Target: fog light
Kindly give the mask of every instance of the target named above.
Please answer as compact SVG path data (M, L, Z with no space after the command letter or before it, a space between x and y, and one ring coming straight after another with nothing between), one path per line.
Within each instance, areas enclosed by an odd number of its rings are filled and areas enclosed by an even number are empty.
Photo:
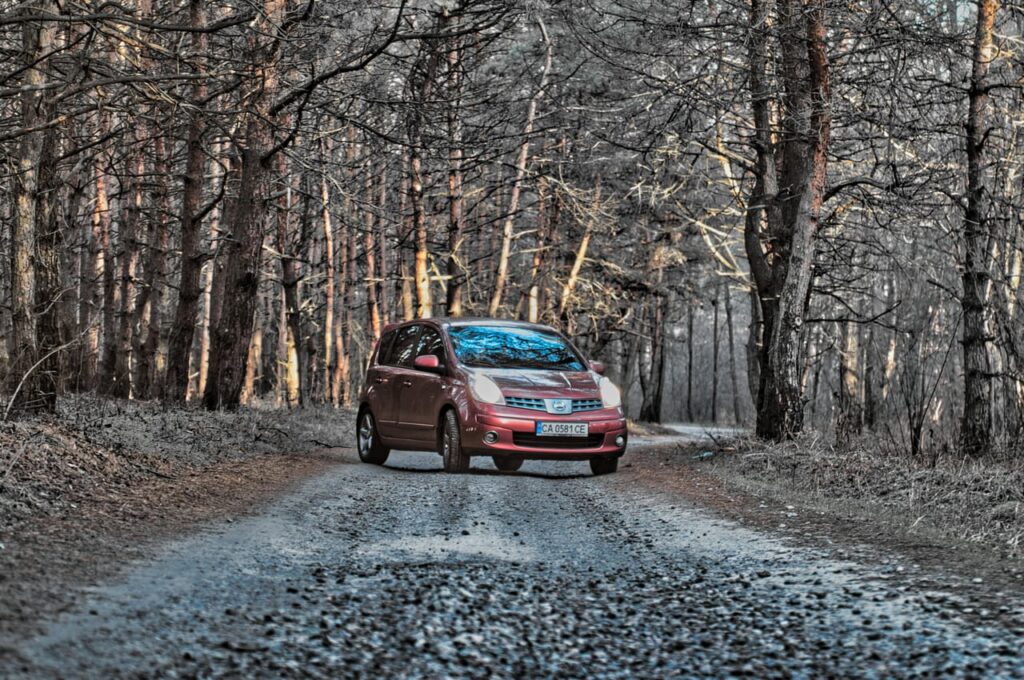
M498 434L493 431L487 431L483 437L483 441L488 444L492 444L498 441Z
M620 448L624 447L626 443L625 435L618 435L615 440L615 445Z

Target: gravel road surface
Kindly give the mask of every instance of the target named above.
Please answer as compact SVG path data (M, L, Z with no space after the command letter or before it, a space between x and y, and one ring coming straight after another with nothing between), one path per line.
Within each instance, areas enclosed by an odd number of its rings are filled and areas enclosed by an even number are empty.
M940 589L924 592L896 576L897 566L839 561L822 552L723 520L677 496L638 487L628 467L609 477L591 477L585 464L528 462L520 473L497 473L486 459L475 459L473 475L445 475L434 455L396 453L383 468L359 464L353 456L250 517L218 523L166 546L155 559L136 564L117 582L89 591L75 610L50 623L42 636L6 643L14 652L0 662L0 677L413 677L584 677L588 678L681 677L1024 677L1024 605L1009 594L1001 611L977 612L966 620Z

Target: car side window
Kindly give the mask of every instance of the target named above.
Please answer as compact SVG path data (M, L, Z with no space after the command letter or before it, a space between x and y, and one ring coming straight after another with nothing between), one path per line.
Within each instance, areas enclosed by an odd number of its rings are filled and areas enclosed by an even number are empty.
M388 364L392 342L396 331L392 330L383 334L380 340L378 348L378 355L376 359L376 363L382 365Z
M419 340L417 356L432 355L437 356L442 365L447 364L444 346L441 336L437 330L429 326L425 326Z
M400 367L412 367L418 345L418 340L422 326L418 325L411 325L399 329L396 336L390 352L387 363L388 365Z

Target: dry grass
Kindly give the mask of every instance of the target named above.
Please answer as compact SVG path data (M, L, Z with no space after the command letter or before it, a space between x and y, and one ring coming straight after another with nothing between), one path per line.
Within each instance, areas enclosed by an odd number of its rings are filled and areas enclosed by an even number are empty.
M291 411L255 408L213 413L197 408L167 407L156 402L132 402L77 395L62 399L56 416L18 422L0 423L0 532L6 532L27 519L74 509L76 504L157 477L176 477L219 463L273 453L305 453L329 447L350 446L354 417L350 411L324 408Z
M750 439L734 441L735 449L716 456L705 465L725 478L790 501L801 497L830 512L878 520L906 531L986 545L1009 557L1024 558L1024 457L978 460L947 456L925 462L883 452L876 442L867 437L839 450L820 435L809 434L795 441L774 445Z

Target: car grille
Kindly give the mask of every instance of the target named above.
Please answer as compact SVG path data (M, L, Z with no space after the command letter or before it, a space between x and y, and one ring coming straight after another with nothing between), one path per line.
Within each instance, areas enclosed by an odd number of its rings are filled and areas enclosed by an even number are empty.
M545 400L540 398L517 397L511 396L505 398L506 405L513 408L518 408L530 410L546 411ZM604 408L601 399L572 399L572 413L597 410Z
M528 432L513 432L513 443L518 446L549 449L577 449L598 448L603 444L604 434L592 434L586 437L571 437L541 436Z
M573 399L573 412L598 410L604 407L601 399Z
M505 400L507 406L517 408L546 411L544 399L535 398L514 397L506 397Z

